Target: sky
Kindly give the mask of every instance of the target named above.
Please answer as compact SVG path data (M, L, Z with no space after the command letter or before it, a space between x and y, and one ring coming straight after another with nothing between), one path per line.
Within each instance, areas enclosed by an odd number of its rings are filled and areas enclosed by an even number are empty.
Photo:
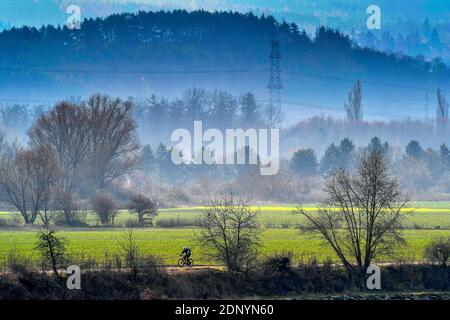
M275 15L277 18L295 22L305 15L316 17L322 23L337 17L349 20L364 17L366 8L371 4L377 4L382 8L382 12L387 19L396 19L400 18L421 20L425 16L435 19L450 19L450 0L320 0L190 0L0 0L0 23L3 27L8 26L32 25L39 26L43 24L64 24L67 17L65 10L70 3L80 5L82 17L103 16L113 13L126 11L168 9L180 9L194 10L199 9L210 10L230 10L244 12L250 11Z

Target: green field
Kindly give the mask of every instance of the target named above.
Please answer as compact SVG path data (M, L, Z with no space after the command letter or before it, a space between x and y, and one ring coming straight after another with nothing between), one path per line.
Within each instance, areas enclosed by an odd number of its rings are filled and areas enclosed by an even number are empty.
M406 217L404 224L405 229L446 229L450 230L450 202L413 202L405 209ZM300 215L290 213L295 209L295 205L271 206L265 206L253 206L253 209L260 211L258 221L262 227L273 228L288 228L297 226L304 218ZM181 219L185 221L194 221L199 218L202 207L187 207L181 208L160 209L158 217L153 221L157 225L160 220L174 220ZM135 219L134 215L125 210L121 210L115 220L115 226L124 226L126 220ZM0 212L0 219L9 220L22 220L19 213L11 212ZM92 226L99 226L99 222L97 218L92 212L87 215L87 223ZM314 212L317 208L312 204L306 204L302 206L306 210Z
M294 206L262 206L257 208L261 211L258 220L261 226L262 243L261 252L263 257L282 252L292 252L296 262L314 257L321 261L330 258L336 262L336 258L329 248L319 240L300 234L295 226L303 220L301 216L290 213ZM408 244L396 252L394 260L422 260L424 247L433 238L443 236L450 237L450 202L445 202L412 203L407 211L412 211L405 221L403 233ZM120 242L124 240L127 230L123 225L132 215L126 211L121 211L115 221L117 226L109 228L97 227L98 222L93 214L88 215L87 220L91 226L87 228L63 228L59 233L69 240L68 248L70 255L76 259L81 258L94 258L100 262L107 257L111 258L119 252ZM132 232L143 253L150 253L158 256L167 264L175 264L182 245L189 245L193 250L196 264L213 264L201 250L195 240L195 236L200 230L195 227L183 227L165 228L152 227L148 228L137 228ZM17 228L0 228L0 259L4 259L13 248L18 254L33 258L37 258L33 248L37 227L33 228L15 227ZM155 221L184 219L194 221L198 218L202 208L197 206L189 208L161 209L159 215ZM0 212L0 219L20 219L18 213ZM306 210L315 211L314 205L303 205Z
M177 254L181 251L183 245L191 246L194 253L194 257L197 264L212 264L213 262L207 260L196 243L195 238L198 228L172 228L168 229L154 228L133 230L134 238L139 245L143 253L151 253L160 257L168 264L174 264L178 258ZM321 261L329 257L336 262L336 258L328 247L323 245L320 240L303 236L295 229L262 229L262 235L263 243L261 252L263 256L268 256L285 251L294 253L294 261L315 257ZM71 255L80 258L88 257L97 259L101 261L106 256L112 257L118 251L120 242L124 240L127 231L123 229L103 229L87 230L66 230L59 232L69 240L69 251ZM396 259L408 259L421 260L424 246L434 237L445 236L450 236L450 230L405 230L404 235L408 245L399 250L396 255ZM33 243L35 239L35 231L16 231L4 231L0 232L1 251L4 256L13 248L22 255L36 257L33 248Z

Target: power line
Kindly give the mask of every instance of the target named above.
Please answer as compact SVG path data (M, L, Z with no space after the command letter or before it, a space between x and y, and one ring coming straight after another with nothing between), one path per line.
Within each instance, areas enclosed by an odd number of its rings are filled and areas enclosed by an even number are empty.
M336 111L344 112L344 109L341 109L337 107L326 106L318 104L315 104L307 102L299 102L297 101L293 102L289 101L283 101L283 104L303 106L308 108L325 109ZM365 103L363 103L364 107L366 105L382 105L395 103L416 102L422 102L422 100L412 99L408 100L404 100L375 102L376 101ZM409 112L422 111L422 108L415 108L417 109L411 109L405 110L402 112ZM261 100L259 101L265 102L269 101L267 100ZM385 113L382 115L391 115L393 114L389 114ZM375 113L365 113L368 114L374 114L375 116ZM400 115L396 115L396 116L401 117Z
M419 102L423 102L422 100L416 99L408 99L406 100L397 100L383 101L379 101L363 102L363 105L378 105L393 104L402 103ZM417 109L418 110L413 110L415 111L419 110ZM419 109L422 110L422 109L423 108Z
M29 103L48 104L52 104L57 102L59 100L47 100L41 99L43 100L37 99L18 99L4 98L0 98L0 102L4 102L21 103Z
M307 108L318 109L330 110L340 112L344 112L344 110L343 109L334 107L326 106L318 104L313 104L306 102L283 102L283 104L301 106L303 106ZM378 116L388 117L399 118L405 119L406 118L411 118L411 117L392 114L384 113L377 113L368 112L364 113L367 115ZM411 110L406 110L409 111L413 111Z
M436 89L436 88L425 87L408 85L404 85L392 83L385 83L367 80L360 80L361 83L370 85L390 87L405 89L425 91L432 91ZM297 76L310 78L314 78L339 81L354 82L357 80L343 77L333 76L328 76L317 74L305 73L286 71L284 73ZM441 90L444 91L450 92L449 90Z
M26 72L49 73L75 73L86 74L207 74L230 73L243 73L264 72L268 72L270 69L238 69L208 70L204 69L196 70L98 70L85 70L65 69L43 68L9 68L2 67L0 71L9 72Z
M221 69L213 70L209 69L187 70L119 70L110 70L90 69L92 70L74 69L46 68L25 68L1 67L0 72L25 72L48 73L62 73L85 74L152 74L156 75L161 74L224 74L254 73L265 72L270 72L271 69L264 68L246 69ZM355 79L339 76L330 76L318 74L287 71L280 71L285 74L309 78L313 78L337 81L355 82ZM361 83L371 85L389 87L405 89L425 91L432 91L436 88L409 85L405 85L393 83L386 83L367 80L361 80ZM443 91L450 92L450 90L441 90Z
M418 102L423 102L422 100L416 99L408 99L406 100L397 100L383 101L379 101L363 102L363 105L378 105L395 104L399 103ZM260 100L258 101L265 102L269 102L269 100L265 99L264 100ZM410 109L410 111L419 111L419 109L414 109ZM422 109L422 108L420 109L421 111Z
M161 74L218 74L222 73L229 74L268 72L272 70L263 68L259 69L233 69L211 70L94 70L83 70L47 68L20 68L2 67L0 71L17 72L60 73L98 74L152 74L156 75ZM387 83L365 80L361 80L362 83L370 85L390 87L414 90L419 90L427 92L434 90L433 88L398 84L392 83ZM283 73L302 77L313 78L337 81L353 82L357 80L349 78L336 76L329 76L317 74L294 72L290 71L286 71ZM54 103L57 101L44 100L22 99L14 99L0 98L0 101L11 102L18 102L20 101L33 103ZM404 101L372 102L366 103L366 105L373 104L381 104L411 102L415 102L418 100L403 100ZM323 109L330 109L330 107L321 106L317 105L316 107ZM307 103L299 103L305 105L312 105ZM331 107L331 111L336 109Z

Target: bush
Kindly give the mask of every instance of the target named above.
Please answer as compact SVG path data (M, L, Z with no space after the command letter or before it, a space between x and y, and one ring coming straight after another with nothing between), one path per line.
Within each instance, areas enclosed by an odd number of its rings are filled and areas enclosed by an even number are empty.
M152 220L158 213L157 206L155 202L141 194L136 194L138 195L134 195L130 198L130 202L128 206L129 211L138 214L138 220L141 225L146 224L151 224Z
M235 272L246 272L250 271L255 267L255 263L257 259L260 242L260 229L258 228L257 219L258 212L251 209L247 200L241 199L234 199L232 194L225 195L220 199L211 200L206 208L202 210L201 219L201 230L197 237L200 244L210 253L212 258L225 264L228 271Z
M57 236L55 230L48 229L44 229L39 231L37 235L37 239L35 247L40 254L42 262L43 269L46 270L51 268L55 275L59 277L59 269L65 267L66 261L66 249L67 241L65 238Z
M276 255L272 257L267 258L265 261L263 261L262 267L264 272L269 273L288 273L292 272L291 266L292 258L292 254L290 253L282 253Z
M241 297L253 297L296 296L310 293L315 294L334 294L351 291L355 289L352 285L352 280L345 269L340 266L304 264L288 273L277 273L269 274L258 271L246 274L242 273L230 273L217 270L199 270L195 272L177 272L168 274L160 265L159 261L152 256L139 258L139 273L135 274L128 264L134 265L135 259L134 252L125 269L117 270L117 263L111 260L105 264L112 267L105 268L95 262L92 268L83 268L83 290L67 290L65 283L45 274L30 271L17 276L4 273L0 274L0 299L67 299L86 300L143 299L221 299ZM388 291L395 292L396 299L402 295L397 292L405 290L409 300L411 291L449 291L449 277L450 267L443 268L435 265L412 265L397 265L382 267L383 281L382 279L383 297L393 297ZM90 263L77 261L80 266Z
M91 200L92 209L96 213L100 220L103 225L114 224L114 219L117 214L117 208L115 203L111 195L104 193L99 193L94 196Z
M5 227L3 228L12 227L16 227L22 224L20 220L16 217L12 219L8 219L0 218L0 227Z
M133 228L142 226L142 225L138 220L133 218L131 218L127 219L124 223L124 226L128 228Z
M438 264L442 266L446 266L448 262L450 255L450 238L439 238L434 240L428 245L426 246L424 256L430 261Z
M417 230L419 230L423 229L423 226L419 224L415 223L413 223L413 228Z
M157 227L164 228L186 227L195 226L200 226L202 222L198 219L188 219L182 218L177 218L158 219L155 224Z
M56 215L54 219L53 220L54 225L57 226L79 227L87 227L88 225L85 218L84 219L83 213L77 214L76 212L72 212L71 219L67 219L67 217L63 215Z
M30 259L23 256L19 255L15 247L9 251L6 256L6 262L5 260L6 266L6 270L7 270L13 273L24 273L28 272L32 265L32 261L30 261Z
M127 234L122 242L119 243L119 247L120 247L124 257L126 267L129 269L131 277L135 280L140 272L142 265L142 255L140 250L136 242L133 237L133 233L132 228Z

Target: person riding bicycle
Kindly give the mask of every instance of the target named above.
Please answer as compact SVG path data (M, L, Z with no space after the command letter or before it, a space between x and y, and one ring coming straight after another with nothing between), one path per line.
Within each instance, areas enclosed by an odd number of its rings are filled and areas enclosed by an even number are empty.
M183 250L180 255L181 256L183 256L183 259L186 261L188 261L191 255L191 249L187 248L189 247L184 246L183 249Z

